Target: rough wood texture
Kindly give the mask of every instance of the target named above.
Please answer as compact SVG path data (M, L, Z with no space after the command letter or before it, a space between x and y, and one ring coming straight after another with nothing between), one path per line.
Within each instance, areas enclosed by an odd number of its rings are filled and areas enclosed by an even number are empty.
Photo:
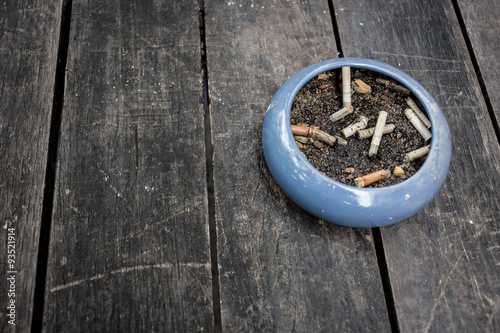
M476 60L490 100L493 109L496 122L500 123L500 65L498 61L498 54L500 54L500 50L498 20L500 16L500 3L494 0L468 1L458 0L457 2L466 27Z
M54 87L61 12L61 1L46 1L34 3L30 1L9 1L0 3L0 58L2 62L0 68L0 159L2 163L0 174L0 223L1 227L0 242L0 266L2 270L0 284L0 332L6 332L16 329L20 331L28 331L31 323L39 237L50 123L54 93ZM7 265L7 233L9 228L15 228L15 265L12 270ZM11 299L15 300L15 327L8 325L7 306ZM10 270L17 271L15 282L15 297L8 296L10 287L6 279Z
M209 247L204 138L198 19L198 9L195 2L138 1L92 2L73 1L73 6L66 86L58 164L55 205L51 238L45 301L44 326L46 331L173 331L213 331L212 292Z
M327 2L243 1L207 1L206 13L208 69L213 131L215 194L222 318L222 330L229 332L270 331L363 331L368 327L374 331L389 331L390 327L372 237L370 230L354 230L323 223L305 212L286 198L271 178L264 159L261 144L261 130L265 113L272 97L287 78L303 68L316 62L336 57L337 53Z
M500 227L500 189L498 185L500 178L500 151L488 113L451 2L432 1L428 2L414 1L397 2L377 1L356 2L337 0L334 3L345 56L360 56L384 61L402 69L422 83L434 96L443 109L449 123L453 142L453 154L449 174L444 186L430 205L411 219L391 227L383 228L382 233L400 329L404 332L435 332L456 331L479 332L500 331L499 309L500 305Z

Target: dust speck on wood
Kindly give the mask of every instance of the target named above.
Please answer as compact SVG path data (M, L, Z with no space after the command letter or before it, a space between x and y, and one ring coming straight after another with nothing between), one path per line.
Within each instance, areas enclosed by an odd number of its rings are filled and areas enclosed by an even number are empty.
M339 121L333 122L329 119L330 115L342 108L342 81L340 69L328 71L312 79L301 88L294 100L291 112L291 124L296 125L301 123L311 126L318 126L321 130L341 138L341 130L358 120L360 116L365 116L369 119L367 128L374 127L380 111L388 112L386 124L395 124L395 129L392 133L384 134L376 157L369 158L368 154L371 138L360 139L355 135L346 139L347 145L337 144L333 146L316 144L317 139L309 138L307 143L303 143L298 146L312 165L327 176L342 183L355 186L354 179L381 169L387 169L391 170L391 176L368 187L378 187L394 185L412 176L420 167L425 159L409 162L405 161L405 154L428 144L424 140L404 115L404 110L408 108L406 101L407 95L376 83L377 78L386 77L370 70L351 68L352 85L352 105L355 111ZM357 92L355 79L360 79L371 87L371 91L367 93ZM392 173L397 166L404 168L404 175L397 176ZM353 168L355 172L345 173L346 168ZM416 98L412 96L422 110L424 110Z

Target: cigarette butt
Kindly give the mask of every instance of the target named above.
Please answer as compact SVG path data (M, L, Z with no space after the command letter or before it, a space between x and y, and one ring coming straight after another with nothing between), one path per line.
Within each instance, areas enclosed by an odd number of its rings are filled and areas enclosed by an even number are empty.
M319 89L323 89L333 86L333 84L334 83L331 82L318 86Z
M377 82L380 84L392 89L398 91L407 95L409 95L411 94L410 90L405 87L401 85L399 85L389 80L381 78L377 78L376 81Z
M313 146L316 148L320 149L324 147L324 144L321 142L317 140L316 140L314 141L313 142Z
M420 119L412 109L409 108L405 110L405 114L406 116L415 128L424 139L426 141L432 137L431 133Z
M336 138L333 136L329 135L329 134L318 129L317 126L311 127L306 127L295 125L291 125L292 133L293 134L297 137L297 136L312 137L324 142L330 145L334 145ZM299 140L298 140L296 141L303 142Z
M297 142L304 144L308 142L310 140L307 137L298 135L295 135L294 138Z
M400 166L396 166L393 173L396 176L401 176L405 174L405 173L404 169Z
M291 125L292 131L293 134L297 136L305 136L303 137L309 136L310 128L311 127L307 127L298 125Z
M413 109L416 114L427 128L431 128L431 123L429 119L427 117L420 109L413 100L412 98L408 97L407 100L406 100L411 109Z
M357 133L358 138L361 139L368 138L372 136L374 132L375 128L376 127L371 127L371 128L360 130ZM382 133L385 134L391 133L393 132L395 128L395 124L388 124L384 126L383 131Z
M409 95L411 94L410 90L405 87L401 85L396 84L391 82L390 86L388 87L392 89L398 91L404 94Z
M303 144L297 141L296 142L296 143L300 150L301 149L303 148Z
M325 132L318 130L314 130L313 133L313 137L317 138L317 139L326 143L332 146L333 146L336 140L336 138L335 137L330 135Z
M343 103L343 107L345 107L351 105L351 79L350 66L343 66L342 69L342 89Z
M345 168L344 173L348 173L350 174L354 173L355 169L352 167L347 167L349 168Z
M368 118L365 116L360 116L359 121L350 125L342 130L341 132L344 137L347 138L353 135L358 131L366 128L368 122Z
M385 79L381 78L377 78L376 81L376 82L382 85L387 86L389 85L389 81Z
M370 146L368 155L369 157L373 157L377 155L378 150L381 140L383 133L383 131L387 117L388 113L385 111L381 111L379 114L372 138Z
M360 177L354 179L356 186L362 188L367 186L373 183L389 177L391 174L390 170L380 170L370 174Z
M363 81L359 79L355 80L355 82L357 85L355 88L358 92L363 93L367 93L371 92L371 87Z
M428 146L425 146L405 154L405 160L409 161L413 161L417 159L421 158L425 156L429 153L430 149L430 145L426 145Z
M318 79L323 80L328 78L328 75L326 73L322 73L318 75Z
M339 136L335 136L336 140L337 138L337 143L343 145L347 145L347 140L346 140L343 138Z
M354 109L353 109L352 105L349 105L336 112L331 115L330 116L330 120L334 122L339 120L343 118L349 114L353 112Z

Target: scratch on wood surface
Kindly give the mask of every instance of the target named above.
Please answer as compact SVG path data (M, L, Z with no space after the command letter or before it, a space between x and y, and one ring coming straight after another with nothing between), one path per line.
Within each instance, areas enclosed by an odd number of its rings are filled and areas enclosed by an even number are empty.
M172 220L176 221L179 217L183 217L186 214L190 213L191 210L195 210L198 207L202 206L204 202L195 202L184 205L180 205L176 208L180 211L172 212L169 216L165 218L150 224L146 224L143 229L142 229L136 233L131 233L128 235L126 235L126 238L131 238L138 237L147 232L151 229L158 226L163 226L167 227L168 222L172 221ZM169 229L164 228L165 232ZM168 232L173 233L169 230Z
M461 245L462 243L463 252L465 255L468 261L469 260L470 260L468 255L467 252L467 248L466 248L464 243L462 239L460 239Z
M163 263L152 265L141 265L130 267L126 267L116 270L110 272L105 274L98 274L94 276L84 279L78 280L62 285L57 286L50 289L51 294L52 293L69 288L91 281L98 280L104 278L108 275L122 274L125 273L155 268L158 269L170 269L174 268L174 265L168 262ZM183 267L194 268L206 268L208 271L210 268L210 263L186 263L179 265Z
M134 130L134 136L135 156L135 174L137 180L138 178L140 167L140 159L139 136L139 130L137 125L135 125Z
M423 333L428 333L429 331L434 318L437 307L440 303L445 294L445 290L450 279L453 274L457 268L462 258L464 253L462 252L458 259L456 261L451 270L448 274L444 281L445 282L440 281L439 294L437 298L435 299L432 310L431 311L429 319L424 329Z
M494 245L487 248L488 251L492 251L500 248L500 245L496 244L498 245Z
M67 284L54 287L50 289L51 294L52 293L57 291L75 286L85 282L90 281L97 280L102 278L106 275L103 274L99 274L92 277L86 279L78 280L71 282Z
M79 210L74 206L70 203L68 204L70 208L70 209L74 211L76 214L80 214Z
M104 5L97 6L94 8L90 10L86 13L89 17L90 16L93 14L98 13L96 14L100 14L106 11L100 10L103 9L105 5L103 4Z
M477 295L478 294L482 304L483 309L484 308L486 308L485 304L483 300L482 293L481 293L479 285L475 276L473 276L473 280L477 291Z
M481 294L488 302L493 309L494 307L494 312L497 312L498 308L495 301L493 300L483 293L481 293ZM492 315L493 317L493 314Z
M425 82L425 85L428 86L435 86L439 88L448 88L451 90L446 92L448 95L448 93L453 95L453 93L460 94L456 96L453 97L459 97L463 95L463 90L462 92L463 87L457 84L457 86L449 85L442 84L438 82L439 83L431 82ZM459 91L459 93L456 92Z
M462 73L462 71L460 70L456 70L438 69L413 69L407 68L409 69L401 68L402 71L411 72L440 72L451 73Z
M395 56L403 57L414 58L429 60L434 61L452 63L459 63L461 62L457 60L439 59L429 57L417 55L410 55L395 53L385 52L371 51L372 54L384 55Z
M101 175L102 176L104 181L107 182L109 181L110 177L105 171L100 168L101 163L97 163L98 170ZM123 194L112 184L109 184L110 189L114 192L117 197L122 198L123 198ZM126 200L125 197L124 199ZM121 176L121 173L120 174Z
M494 316L494 314L498 312L498 309L495 301L482 292L475 276L473 278L476 287L477 293L481 301L483 309L488 310L488 306L487 306L484 301L485 299L488 303L489 307L491 310L491 312L485 316L487 317L489 322Z
M440 108L444 110L453 109L462 110L466 109L470 109L475 110L475 108L471 106L467 106L463 105L465 106L440 106Z

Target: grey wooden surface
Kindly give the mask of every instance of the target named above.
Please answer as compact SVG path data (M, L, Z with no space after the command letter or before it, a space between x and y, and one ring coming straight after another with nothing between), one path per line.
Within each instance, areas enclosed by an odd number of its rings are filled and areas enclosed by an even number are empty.
M221 0L160 2L135 0L119 2L47 1L42 4L23 1L0 3L0 155L4 166L0 172L0 242L2 277L8 276L7 233L10 227L16 230L16 327L8 324L7 310L9 286L5 278L0 283L0 331L42 331L298 331L500 332L500 189L500 165L497 82L500 67L496 62L499 7L491 0L469 1L326 1ZM435 199L417 215L396 225L373 230L345 228L323 222L300 209L283 194L270 175L261 149L261 129L267 106L281 84L300 69L319 61L340 56L364 57L384 61L407 72L431 92L445 112L453 139L453 154L448 177ZM69 43L59 42L69 33Z
M500 15L500 4L496 1L492 0L468 1L458 0L456 9L460 14L462 19L461 22L466 28L467 34L464 35L470 44L472 51L473 58L477 63L476 73L478 74L480 83L485 85L483 91L487 103L494 115L496 126L498 132L498 123L500 120L500 99L499 95L500 87L500 83L498 79L500 75L500 67L498 63L496 55L500 53L500 47L498 29L498 19Z
M212 291L210 265L203 119L204 115L201 99L199 29L196 3L178 2L165 6L162 2L127 1L98 3L73 2L71 30L66 78L65 103L62 121L55 200L45 294L44 327L46 331L182 331L213 330Z
M498 330L500 323L498 318L500 299L500 235L498 231L500 218L500 190L497 184L500 179L500 151L495 134L452 3L443 1L389 3L382 1L363 2L363 6L347 1L334 1L344 56L359 56L388 62L411 75L426 87L441 106L450 127L453 148L450 169L446 182L434 200L414 217L405 222L381 229L390 276L390 280L400 329L405 332L426 332L461 331L482 332Z
M0 331L5 332L9 326L8 321L13 319L18 331L28 331L32 321L36 270L43 205L44 189L50 131L51 115L53 103L61 14L61 1L47 1L36 3L29 1L11 1L0 3L0 160L2 164L0 175L0 223L1 227L0 244L0 266L2 270L0 284ZM11 312L7 308L11 300L15 301L15 317L7 317ZM14 232L14 243L7 244L9 230ZM6 280L13 275L15 282L13 286ZM8 259L15 260L9 264Z
M206 8L207 53L214 153L215 196L222 322L222 330L229 332L295 331L299 332L328 331L362 331L367 327L379 332L390 330L390 326L371 231L345 228L320 222L287 199L273 180L266 166L261 145L261 130L264 116L272 96L286 79L304 67L319 61L338 56L327 3L280 2L266 1L254 3L244 2L209 1Z

